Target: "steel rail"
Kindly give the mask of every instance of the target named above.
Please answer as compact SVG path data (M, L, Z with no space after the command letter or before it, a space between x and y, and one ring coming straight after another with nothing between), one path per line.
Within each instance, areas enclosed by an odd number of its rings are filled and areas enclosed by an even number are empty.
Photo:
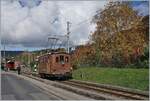
M112 95L117 97L121 97L123 99L127 99L142 100L147 100L149 99L149 95L147 94L139 93L128 91L115 88L101 85L97 85L92 83L83 82L81 81L70 80L66 81L56 81L59 83L65 84L67 85L76 87L82 89L90 90L94 92L100 93L109 94L112 96ZM29 77L37 80L48 84L44 79L39 79L41 78L37 75L33 75L31 76L27 76ZM28 73L27 75L29 75ZM37 78L34 78L35 77Z
M79 83L79 82L83 84L86 84L97 87L111 89L112 90L124 92L133 94L142 96L147 97L149 97L149 92L145 91L141 91L136 89L131 89L123 87L116 86L104 84L98 84L90 82L81 81L77 80L71 80L71 82Z
M85 83L77 81L62 81L62 83L73 86L88 90L94 91L99 93L103 93L101 92L108 94L114 95L114 96L123 98L128 99L143 100L150 98L148 96L139 94L134 92L135 93L124 91L122 91L117 89L113 89L108 87L104 87L103 85L103 87L97 86L90 84Z

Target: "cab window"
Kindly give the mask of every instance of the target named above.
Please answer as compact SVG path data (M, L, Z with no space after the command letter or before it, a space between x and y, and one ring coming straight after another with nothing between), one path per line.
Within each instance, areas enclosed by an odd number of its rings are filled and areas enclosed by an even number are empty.
M69 63L67 62L69 62L69 58L67 57L65 57L65 62Z
M63 65L64 61L64 56L60 55L60 63L62 63Z
M57 56L56 58L56 63L60 62L59 61L59 58Z

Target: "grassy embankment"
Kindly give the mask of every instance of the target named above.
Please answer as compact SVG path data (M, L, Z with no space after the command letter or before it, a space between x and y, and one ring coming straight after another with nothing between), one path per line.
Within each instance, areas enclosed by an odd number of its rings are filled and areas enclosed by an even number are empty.
M109 84L113 85L117 85L131 88L143 90L148 91L149 89L149 69L135 69L127 68L123 69L113 68L103 68L93 67L89 67L87 68L80 68L76 70L74 70L73 74L73 78L77 80L90 81L98 83ZM82 77L81 75L82 73Z

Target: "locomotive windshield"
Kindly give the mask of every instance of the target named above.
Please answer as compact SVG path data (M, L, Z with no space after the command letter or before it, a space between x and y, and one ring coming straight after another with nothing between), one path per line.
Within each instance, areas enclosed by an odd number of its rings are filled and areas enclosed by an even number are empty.
M64 56L60 55L60 63L63 64L64 64Z
M68 63L69 62L69 58L70 57L61 55L58 57L57 55L56 59L56 63L62 63L60 64Z
M65 57L65 62L67 62L68 64L69 60L68 57Z
M56 57L56 63L60 62L59 61L59 57Z

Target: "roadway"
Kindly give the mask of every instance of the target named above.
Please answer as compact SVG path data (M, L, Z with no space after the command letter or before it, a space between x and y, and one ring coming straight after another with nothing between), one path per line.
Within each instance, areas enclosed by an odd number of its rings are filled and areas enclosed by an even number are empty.
M2 70L1 75L1 94L2 100L65 100L71 99L69 100L77 100L82 99L80 100L90 99L83 96L75 94L72 93L64 90L53 87L50 88L53 89L53 93L49 93L46 91L42 89L42 87L46 87L47 85L43 83L36 81L33 80L24 76L20 75L18 75L15 73L3 72ZM55 95L57 92L57 96ZM43 88L46 89L48 88ZM55 90L56 88L56 92Z
M24 79L20 78L17 76L9 74L4 73L0 76L2 76L1 79L1 88L2 100L57 100L57 98L53 96L51 96L47 94L38 87L36 86L32 83Z

